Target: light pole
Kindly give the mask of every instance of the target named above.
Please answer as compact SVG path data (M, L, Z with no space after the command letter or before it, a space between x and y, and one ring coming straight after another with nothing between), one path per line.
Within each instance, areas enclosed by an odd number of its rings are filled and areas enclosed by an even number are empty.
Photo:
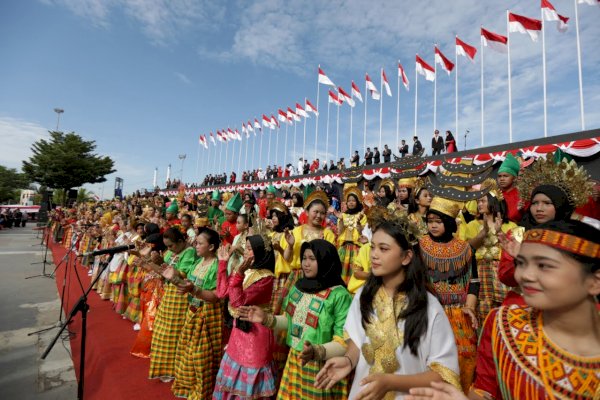
M184 161L186 158L186 154L179 154L179 156L178 156L181 161L180 179L180 182L183 183L183 167Z
M58 108L54 108L54 112L58 113L57 114L57 122L56 131L58 132L59 130L60 114L64 113L64 109Z

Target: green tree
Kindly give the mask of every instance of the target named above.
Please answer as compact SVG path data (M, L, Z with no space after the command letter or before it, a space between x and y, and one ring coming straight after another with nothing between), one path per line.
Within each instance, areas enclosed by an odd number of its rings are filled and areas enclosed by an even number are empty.
M96 147L95 141L86 141L73 132L66 134L62 132L50 131L50 140L42 139L32 145L33 156L27 161L23 161L23 171L31 180L47 187L64 191L81 186L86 183L98 183L107 181L105 176L115 171L113 167L114 163L112 159L106 156L102 157L93 153Z
M82 203L95 200L93 196L94 196L94 192L90 191L85 188L81 187L83 188L79 188L77 195L77 200L76 198L77 203Z
M7 202L13 203L19 200L20 190L24 189L28 189L30 185L30 181L26 175L16 171L16 169L10 168L0 165L0 203Z

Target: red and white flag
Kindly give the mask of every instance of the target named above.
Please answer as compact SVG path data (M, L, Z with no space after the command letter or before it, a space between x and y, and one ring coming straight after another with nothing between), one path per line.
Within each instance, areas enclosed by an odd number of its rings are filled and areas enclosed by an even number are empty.
M206 149L208 149L208 144L205 136L204 135L200 135L199 140L199 144L203 146Z
M296 103L296 114L305 118L308 118L309 116L302 106L298 103Z
M340 97L345 101L352 107L356 106L355 105L355 103L351 96L340 87L338 87L338 89L339 97Z
M297 122L301 121L300 117L296 114L296 112L289 107L288 106L287 113L288 119L292 120L292 119Z
M272 116L271 114L271 118L270 120L272 128L273 129L279 128L280 127L279 123L273 114Z
M254 129L252 125L252 122L249 120L247 124L247 131L252 132L254 132Z
M261 125L257 119L255 117L254 124L254 128L259 130L262 131L262 129Z
M284 110L279 109L278 112L278 118L280 121L285 123L289 123L288 117L286 113L286 112L282 111Z
M247 129L245 123L242 123L242 133L246 133L245 134L247 133Z
M508 38L507 37L487 30L481 27L481 38L483 45L501 53L507 53Z
M223 134L219 131L217 131L217 140L219 140L221 142L225 142L226 140L226 139Z
M382 67L381 72L382 85L385 90L387 95L391 97L392 95L391 89L386 75Z
M536 42L539 36L538 34L542 28L542 24L541 20L531 18L515 14L509 12L509 32L518 32L528 34L532 40L532 41Z
M262 122L263 126L267 127L268 128L273 129L272 127L270 118L263 114L262 118Z
M351 86L352 88L351 93L353 97L355 97L361 102L363 102L362 96L360 91L357 85L356 85L353 80Z
M321 68L318 68L318 83L327 85L335 87L336 86L327 76Z
M425 79L429 81L435 81L435 71L433 67L432 67L427 63L417 54L416 57L416 72L421 75L425 76Z
M215 138L212 132L210 132L210 136L209 134L210 139L214 146L215 144L216 146Z
M557 21L557 30L563 33L568 30L568 22L569 18L558 14L556 10L552 4L547 0L542 0L541 4L543 19L547 21Z
M409 81L403 67L399 61L398 66L398 75L407 91L409 90Z
M366 84L367 90L369 90L371 94L372 99L374 100L378 100L380 99L380 95L376 87L371 80L368 74L366 74Z
M229 128L227 130L227 138L233 140L235 140L237 138L235 133Z
M343 100L338 97L337 94L329 90L329 102L337 104L339 106L343 104Z
M307 99L306 102L306 110L307 112L311 112L316 115L318 116L318 111L316 107Z
M242 139L242 138L238 130L239 129L235 129L235 138L239 141L243 140Z
M474 60L477 50L476 48L466 43L461 40L457 36L455 40L456 48L456 54L459 55L467 57L472 61L474 61Z
M435 46L435 60L436 64L440 64L442 67L447 73L449 75L454 68L454 63L453 63L441 52L437 46Z

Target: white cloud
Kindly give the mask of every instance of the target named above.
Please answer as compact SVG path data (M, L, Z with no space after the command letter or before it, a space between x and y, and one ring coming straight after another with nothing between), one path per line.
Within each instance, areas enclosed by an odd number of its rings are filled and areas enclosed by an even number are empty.
M9 117L0 117L0 140L4 149L10 149L10 151L3 151L1 164L9 168L14 168L21 171L22 161L28 159L32 156L31 148L32 144L43 138L49 138L48 130L37 123Z
M184 74L180 72L175 72L174 75L182 82L188 85L190 85L194 83Z

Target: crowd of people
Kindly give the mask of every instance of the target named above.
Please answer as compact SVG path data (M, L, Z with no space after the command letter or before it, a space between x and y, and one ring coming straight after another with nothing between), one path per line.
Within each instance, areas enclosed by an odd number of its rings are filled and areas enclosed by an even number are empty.
M300 157L296 166L290 163L284 166L278 165L270 165L264 170L260 168L242 171L241 182L247 182L261 180L265 180L330 171L347 169L345 159L341 158L336 163L332 158L327 164L327 160L320 161L317 157L311 162L307 159ZM398 146L398 156L393 153L386 143L381 152L377 147L371 148L367 147L362 161L357 149L349 159L349 167L354 167L392 162L392 156L402 158L409 155L409 146L404 139ZM444 139L439 135L439 131L435 129L431 144L431 155L438 155L444 153L451 153L456 151L456 142L452 133L448 129ZM227 172L206 175L202 181L202 186L218 185L237 182L237 175L233 170L228 176ZM419 157L425 155L425 149L418 137L414 135L411 156ZM176 188L182 183L177 180L168 180L166 188ZM193 185L187 187L197 187Z
M7 208L3 208L0 214L0 229L9 229L21 227L25 227L27 222L29 218L29 214L25 211L18 208L13 209Z
M150 358L148 377L170 384L174 396L193 399L466 399L596 399L600 393L600 213L598 187L583 168L557 153L523 168L521 161L509 154L496 172L497 178L477 179L461 193L472 193L472 198L461 202L416 176L358 184L276 189L271 185L267 190L190 195L182 191L174 198L151 196L77 205L73 209L53 211L52 238L81 252L133 243L136 250L82 261L93 277L101 274L96 291L139 331L131 349L131 356Z

